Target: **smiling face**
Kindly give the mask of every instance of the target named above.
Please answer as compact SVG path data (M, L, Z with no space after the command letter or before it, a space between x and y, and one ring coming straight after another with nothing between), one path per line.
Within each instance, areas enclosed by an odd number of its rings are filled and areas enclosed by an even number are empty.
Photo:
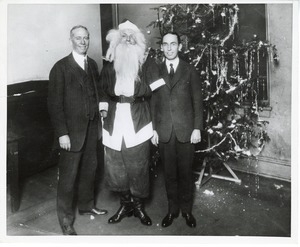
M70 39L72 43L73 50L79 54L84 55L86 54L89 47L89 34L87 30L83 28L79 27L81 28L77 28L72 31Z
M180 44L179 43L177 36L173 34L166 34L163 38L161 47L164 53L165 57L169 60L174 60L178 55L178 53L181 49L182 45Z

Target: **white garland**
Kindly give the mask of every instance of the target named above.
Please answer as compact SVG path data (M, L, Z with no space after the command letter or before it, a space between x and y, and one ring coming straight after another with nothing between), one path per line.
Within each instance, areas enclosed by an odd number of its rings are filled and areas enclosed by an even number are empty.
M229 34L222 40L220 45L223 46L224 46L224 43L233 35L235 26L238 22L238 8L236 4L234 7L236 11L235 12L234 16L232 18L233 20L229 30Z

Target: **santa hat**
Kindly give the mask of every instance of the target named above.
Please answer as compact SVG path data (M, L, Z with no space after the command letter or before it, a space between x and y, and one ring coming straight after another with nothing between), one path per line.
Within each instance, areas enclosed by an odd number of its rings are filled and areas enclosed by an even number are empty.
M139 28L134 24L128 20L124 21L126 22L123 22L118 26L119 30L123 30L128 29L132 30L136 32L140 32Z

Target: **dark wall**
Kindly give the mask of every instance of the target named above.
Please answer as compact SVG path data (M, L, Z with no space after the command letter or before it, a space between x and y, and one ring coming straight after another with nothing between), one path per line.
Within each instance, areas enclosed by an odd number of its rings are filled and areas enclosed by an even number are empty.
M240 10L239 13L239 39L248 41L253 39L254 38L254 34L258 36L256 37L261 40L266 40L266 17L265 4L238 4Z
M102 41L102 53L104 57L108 48L108 44L106 40L106 36L109 30L113 28L113 18L114 20L113 13L114 9L112 4L100 4L100 9L101 25L102 37L101 35Z

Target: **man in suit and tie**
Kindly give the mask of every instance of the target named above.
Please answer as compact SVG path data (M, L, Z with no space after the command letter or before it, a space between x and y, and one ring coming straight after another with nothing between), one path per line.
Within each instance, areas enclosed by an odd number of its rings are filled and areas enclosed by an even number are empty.
M200 130L203 129L203 107L200 76L193 66L185 62L178 57L178 53L182 47L179 34L173 33L167 33L163 36L161 48L164 52L165 62L160 65L160 74L166 84L154 92L151 101L151 108L154 134L151 140L154 145L159 145L159 151L161 156L164 169L165 184L167 193L168 203L168 212L162 221L162 226L167 227L171 225L174 219L178 217L180 210L188 226L192 227L196 227L196 220L192 214L193 198L193 184L192 169L194 154L194 144L201 142L201 134Z
M59 170L59 178L57 192L57 212L60 225L64 235L77 235L73 226L75 215L72 205L73 204L75 189L75 182L78 181L78 209L80 215L102 215L108 212L105 210L101 210L95 207L94 184L95 174L97 166L97 143L101 128L99 118L99 96L97 88L99 81L99 73L97 65L95 61L86 55L89 47L89 32L87 28L79 25L72 28L70 32L70 39L73 50L71 54L58 61L53 67L50 72L49 78L48 101L48 109L60 149Z

